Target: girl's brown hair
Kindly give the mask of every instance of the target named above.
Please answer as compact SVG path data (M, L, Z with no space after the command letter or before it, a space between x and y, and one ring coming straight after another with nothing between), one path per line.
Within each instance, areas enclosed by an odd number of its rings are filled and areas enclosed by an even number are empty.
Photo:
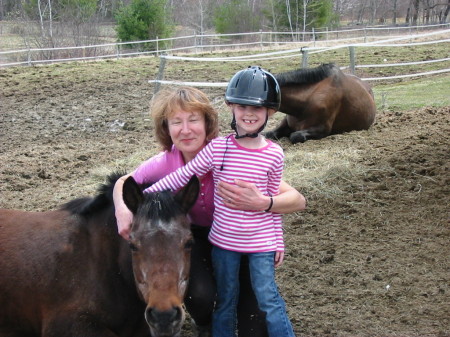
M191 112L197 112L205 118L206 132L206 142L218 136L218 113L213 107L207 96L201 91L195 88L189 87L180 87L176 89L164 89L158 92L152 99L150 110L153 118L156 138L163 148L163 150L170 151L172 147L173 143L169 133L167 120L170 118L179 110Z

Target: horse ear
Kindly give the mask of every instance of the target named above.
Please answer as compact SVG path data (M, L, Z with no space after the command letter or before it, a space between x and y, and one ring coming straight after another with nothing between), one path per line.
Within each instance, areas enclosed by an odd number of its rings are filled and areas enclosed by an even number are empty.
M195 203L197 199L199 192L200 186L199 179L194 174L191 178L185 187L180 190L175 196L175 200L179 202L184 212L187 213Z
M130 211L134 214L136 214L138 207L142 202L144 198L143 193L138 185L132 176L129 176L125 181L123 185L123 199L125 204Z

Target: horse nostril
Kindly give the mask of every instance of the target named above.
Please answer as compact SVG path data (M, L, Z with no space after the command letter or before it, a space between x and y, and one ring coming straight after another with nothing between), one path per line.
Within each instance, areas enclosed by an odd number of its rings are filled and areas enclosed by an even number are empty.
M165 311L160 311L157 309L148 307L145 312L145 319L149 325L157 325L161 327L165 327L178 322L182 319L182 313L181 308L177 307L173 307L172 309Z

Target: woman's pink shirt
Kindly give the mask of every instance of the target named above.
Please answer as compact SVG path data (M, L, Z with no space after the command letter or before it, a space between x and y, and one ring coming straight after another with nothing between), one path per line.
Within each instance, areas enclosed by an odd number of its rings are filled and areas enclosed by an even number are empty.
M156 182L170 173L185 165L185 164L182 154L177 148L173 146L170 152L165 151L158 154L144 162L131 174L138 184L149 182ZM195 204L191 209L189 213L190 219L192 223L201 226L211 226L213 220L214 206L214 186L212 174L213 173L209 172L204 176L200 178L200 192L197 200Z

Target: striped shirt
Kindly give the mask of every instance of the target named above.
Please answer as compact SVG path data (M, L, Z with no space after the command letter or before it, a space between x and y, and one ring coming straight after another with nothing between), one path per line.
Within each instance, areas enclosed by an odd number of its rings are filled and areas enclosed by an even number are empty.
M233 134L226 137L220 137L213 140L192 160L182 167L167 176L146 190L146 192L153 192L168 189L175 191L185 185L194 174L201 177L212 170L215 190L214 197L215 208L212 227L209 236L211 243L221 248L233 251L249 253L276 251L284 251L281 215L272 212L234 210L225 206L222 199L216 192L218 182L223 181L233 184L236 178L253 184L265 195L275 195L279 193L279 186L281 181L284 162L284 156L281 147L267 139L267 145L259 149L250 149L240 146L236 141Z

